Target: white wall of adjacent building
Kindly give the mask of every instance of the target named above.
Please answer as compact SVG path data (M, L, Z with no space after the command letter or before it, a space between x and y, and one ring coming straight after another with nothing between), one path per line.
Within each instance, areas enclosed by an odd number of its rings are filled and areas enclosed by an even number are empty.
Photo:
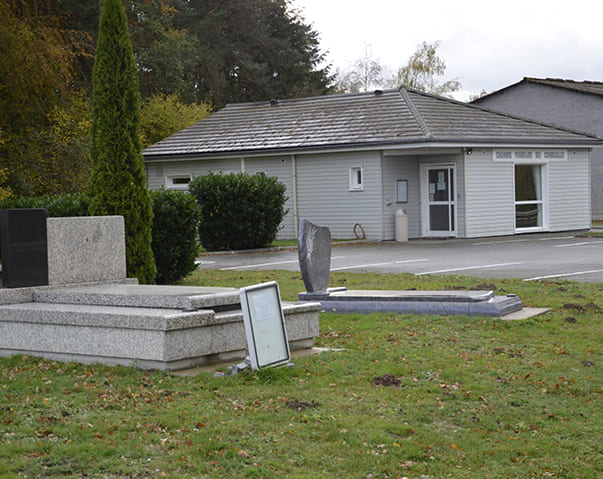
M421 170L444 165L454 166L456 236L468 238L517 234L515 211L514 161L495 157L497 150L490 148L472 148L464 153L428 154L398 154L369 151L207 159L196 158L146 162L148 187L155 190L162 186L186 189L186 185L169 183L173 178L196 177L211 172L261 174L277 177L286 187L287 200L285 207L288 211L277 238L296 238L298 220L306 219L316 224L329 227L333 238L349 239L364 234L371 240L393 240L395 236L395 217L397 209L404 209L408 216L408 234L410 238L420 238L424 230L425 210L420 203L425 200L421 185ZM544 219L540 231L557 231L587 229L590 225L590 190L589 149L562 150L565 158L541 159ZM407 184L408 202L398 202L396 180L405 180ZM361 185L357 184L361 170Z

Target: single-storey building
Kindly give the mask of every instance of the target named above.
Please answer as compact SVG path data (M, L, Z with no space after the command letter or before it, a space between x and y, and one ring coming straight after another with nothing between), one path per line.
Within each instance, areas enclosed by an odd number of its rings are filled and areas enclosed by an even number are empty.
M395 221L397 209L407 212L409 237L479 237L520 233L588 229L590 225L590 150L603 142L594 137L521 119L452 100L401 88L382 91L230 105L195 124L143 150L149 188L186 188L192 178L212 172L242 172L275 176L287 187L289 213L283 221L279 238L296 238L300 218L329 227L334 238L353 238L362 230L368 239L391 240L395 238Z
M603 82L589 81L578 81L548 78L542 79L527 77L516 83L477 99L473 103L487 108L583 132L603 139ZM594 148L591 154L591 211L593 219L603 219L603 147Z

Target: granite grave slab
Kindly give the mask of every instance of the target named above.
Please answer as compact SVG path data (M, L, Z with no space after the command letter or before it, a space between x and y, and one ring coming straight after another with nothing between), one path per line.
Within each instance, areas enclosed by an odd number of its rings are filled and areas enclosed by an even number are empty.
M402 314L460 315L501 317L521 310L523 306L519 296L512 294L497 296L491 291L394 291L372 290L348 290L344 287L328 288L329 271L325 271L326 266L330 267L330 252L331 246L330 233L327 227L318 227L303 218L300 223L300 234L298 238L298 245L300 268L307 291L298 294L299 301L319 301L323 311L343 313L359 313L368 314L378 312L388 312Z

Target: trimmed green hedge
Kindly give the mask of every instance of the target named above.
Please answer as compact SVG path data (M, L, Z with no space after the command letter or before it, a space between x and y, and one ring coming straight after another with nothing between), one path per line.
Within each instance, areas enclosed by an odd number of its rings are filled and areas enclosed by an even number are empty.
M197 240L199 223L201 216L201 209L192 196L185 192L162 189L151 192L154 216L152 232L152 247L157 268L156 282L160 284L173 283L185 277L196 268L195 261L199 253L200 247Z
M35 208L42 208L47 210L47 217L89 216L88 208L89 206L89 200L88 196L82 193L74 193L72 194L52 195L41 197L32 198L26 197L13 197L0 201L0 209Z
M284 206L287 199L285 195L286 187L275 178L262 175L248 175L244 173L218 174L211 173L196 178L189 183L189 190L202 208L202 217L199 233L201 243L207 250L237 250L265 247L275 239L281 223L287 212Z

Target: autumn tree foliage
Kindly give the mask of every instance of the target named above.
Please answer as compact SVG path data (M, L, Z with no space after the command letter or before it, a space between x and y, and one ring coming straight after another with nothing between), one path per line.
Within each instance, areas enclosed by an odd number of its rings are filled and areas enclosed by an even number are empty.
M431 93L438 95L446 95L460 89L461 83L456 79L443 81L442 78L445 75L446 67L444 60L436 53L441 42L437 41L432 43L423 42L408 60L407 64L399 69L396 76L395 81L399 86L401 85L411 89Z
M342 72L339 72L339 76L337 84L338 89L351 93L355 93L381 87L386 84L386 69L377 58L373 54L371 45L365 45L363 56L356 59L353 64L352 68Z
M401 66L393 76L380 62L374 55L370 47L366 47L363 56L357 59L349 69L339 72L337 86L339 90L349 92L367 91L371 89L384 87L395 88L402 86L411 89L438 95L447 95L460 89L461 84L457 79L443 80L446 69L445 61L437 54L441 42L437 41L433 43L422 42L410 57L405 65Z
M142 283L154 283L156 271L151 245L151 231L153 216L151 199L147 189L140 140L140 99L137 70L128 32L126 15L120 0L104 0L100 20L100 25L93 72L93 98L91 140L90 150L93 163L92 175L89 186L90 200L90 214L95 215L124 215L126 235L126 258L128 275L137 278Z
M66 29L63 16L56 14L56 2L52 0L0 0L0 95L0 167L8 171L7 183L15 194L40 195L59 192L62 188L61 181L71 182L81 172L72 161L63 162L58 151L63 146L52 133L53 117L59 110L66 111L72 107L71 97L78 92L74 85L75 73L73 66L76 58L90 55L91 47L88 33ZM65 142L72 145L72 137Z
M164 95L162 94L156 94L143 100L141 114L141 138L144 147L151 145L193 124L209 115L211 112L209 105L203 103L199 104L187 104L181 101L177 94Z
M163 110L171 114L165 118L166 125L160 125L162 117L144 124L151 125L152 132L143 132L144 141L160 139L161 132L173 132L174 123L170 108L175 98L180 104L206 110L222 107L227 103L318 95L330 92L333 80L319 47L318 35L285 0L130 0L121 2L125 10L136 63L141 98L154 100L144 104L155 112ZM85 190L90 174L89 133L94 49L99 33L98 21L102 2L74 0L0 0L0 167L8 176L0 184L16 195L38 196Z

